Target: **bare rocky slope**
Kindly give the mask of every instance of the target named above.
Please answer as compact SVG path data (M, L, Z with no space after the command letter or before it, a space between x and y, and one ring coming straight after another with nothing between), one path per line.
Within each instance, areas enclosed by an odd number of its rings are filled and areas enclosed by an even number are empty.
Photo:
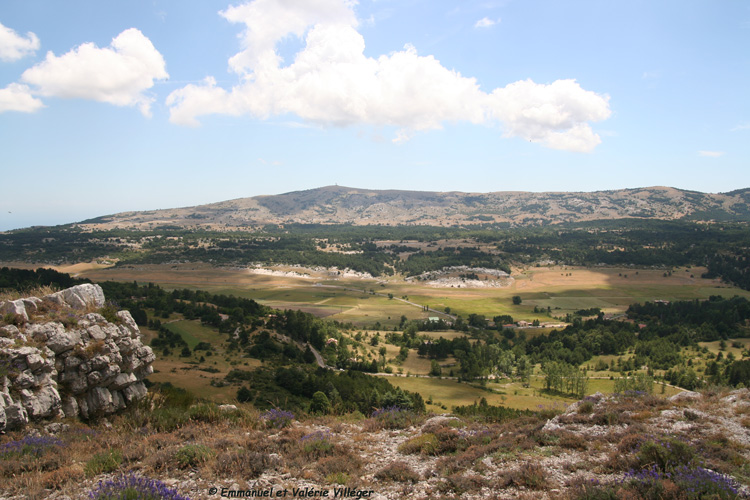
M273 224L304 223L370 225L455 225L504 222L516 225L571 222L608 219L644 218L668 220L750 220L750 188L721 194L710 194L667 187L657 187L591 192L503 192L481 193L403 191L395 190L371 190L334 186L270 196L257 196L192 207L142 212L126 212L84 221L81 226L91 228L155 228L161 226L220 228L245 228Z

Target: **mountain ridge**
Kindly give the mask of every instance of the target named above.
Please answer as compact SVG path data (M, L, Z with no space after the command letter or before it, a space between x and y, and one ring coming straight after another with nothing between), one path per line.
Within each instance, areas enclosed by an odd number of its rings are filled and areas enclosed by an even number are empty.
M112 227L144 229L167 226L214 229L237 229L257 227L269 224L291 224L417 225L452 226L485 223L505 224L519 226L636 218L671 220L725 221L729 220L750 221L750 188L734 190L728 193L704 193L663 186L584 192L564 192L499 191L483 193L452 191L442 192L407 190L374 190L334 185L273 195L262 195L182 208L124 212L82 221L78 224L93 229Z

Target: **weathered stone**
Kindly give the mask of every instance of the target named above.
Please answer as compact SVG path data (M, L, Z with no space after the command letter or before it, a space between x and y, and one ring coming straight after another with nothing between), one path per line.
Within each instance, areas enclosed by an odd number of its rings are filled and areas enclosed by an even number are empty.
M97 313L89 313L84 316L84 320L86 321L88 325L95 324L105 323L108 321L101 314Z
M101 387L96 387L87 393L86 399L88 412L89 416L103 415L104 414L112 413L115 409L113 402L112 394L108 389Z
M41 368L47 364L47 362L42 356L37 353L31 353L26 356L26 362L29 368L33 371L37 370Z
M29 418L38 418L49 417L58 413L61 407L61 399L56 389L51 386L47 386L35 392L27 391L22 391L23 403Z
M6 427L7 429L11 430L23 427L27 424L29 420L26 411L19 401L5 407Z
M125 399L123 395L120 391L111 391L113 404L115 410L121 410L126 408L126 403Z
M132 373L121 373L115 377L109 388L112 390L120 390L138 381L137 377Z
M86 330L90 338L96 340L105 340L107 337L106 333L102 329L99 325L90 325Z
M11 339L17 339L25 341L27 337L14 325L7 325L0 328L0 337L5 337Z
M15 388L22 389L28 388L34 386L36 380L31 370L25 369L18 374L12 381L12 383Z
M154 371L150 364L155 358L152 350L141 343L139 329L128 312L120 312L118 324L109 324L101 314L90 313L79 319L75 328L68 331L61 322L28 323L23 326L24 332L11 325L0 328L0 348L14 368L12 377L0 376L0 429L24 426L30 419L48 418L58 415L88 418L103 416L123 408L146 395L147 391L142 379ZM85 304L99 306L104 304L104 298L97 295L97 287L89 286L62 291L44 298L49 302L75 307ZM31 310L39 311L40 299L31 298L22 303ZM58 382L64 386L67 395L63 402L57 390ZM28 337L43 345L39 347L24 345ZM18 401L13 400L11 392L19 395Z
M71 396L67 396L63 401L62 406L62 410L65 417L70 418L74 418L79 416L79 410L78 403L75 397Z
M144 383L139 381L127 387L122 391L128 404L141 399L146 396L147 392L147 388L145 387Z
M675 394L667 399L671 402L676 402L685 401L698 400L702 398L702 394L697 392L691 391L686 391Z
M69 331L56 332L49 337L47 341L47 345L56 355L72 349L78 344L82 343L81 337L78 331L73 330Z
M26 323L29 319L23 300L19 299L20 300L0 302L0 314L4 315L7 314L13 314L21 317Z
M39 309L43 302L42 300L36 297L29 297L21 299L28 314L35 314Z
M93 284L81 284L56 293L44 298L59 297L68 306L79 309L83 309L89 306L101 307L105 305L105 299L103 291L99 285ZM55 298L52 301L56 301L59 299Z
M137 336L140 334L139 329L135 321L129 311L125 310L117 311L117 317L120 318L122 325L120 326L125 326L131 334L135 334Z

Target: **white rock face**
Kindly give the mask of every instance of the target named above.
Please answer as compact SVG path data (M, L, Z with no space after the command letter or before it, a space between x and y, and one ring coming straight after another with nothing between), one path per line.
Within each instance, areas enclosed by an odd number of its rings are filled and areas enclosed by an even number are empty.
M105 299L103 291L99 285L93 284L81 284L55 293L44 297L43 300L45 300L60 304L64 304L77 309L83 309L89 306L101 307L105 305Z
M128 311L119 311L117 324L108 323L101 314L89 313L67 328L62 323L54 321L26 323L18 327L10 325L0 328L0 431L22 427L32 420L59 417L82 417L88 419L113 413L145 397L147 391L142 379L154 371L151 365L155 358L151 348L142 344L138 327ZM98 285L80 285L39 299L35 297L0 303L0 311L10 311L28 319L27 310L33 315L43 310L45 304L73 308L100 307L105 304L104 294Z

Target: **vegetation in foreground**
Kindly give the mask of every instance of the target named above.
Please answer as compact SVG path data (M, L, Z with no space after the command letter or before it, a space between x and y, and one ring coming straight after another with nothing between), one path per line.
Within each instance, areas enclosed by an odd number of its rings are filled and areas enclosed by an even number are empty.
M73 421L43 425L0 437L0 471L5 495L21 498L92 498L201 499L214 498L211 488L253 490L313 488L333 495L334 488L348 487L351 491L372 492L390 498L464 498L661 499L747 498L747 485L750 480L750 442L746 437L749 426L750 390L712 391L671 401L640 391L587 397L560 413L552 410L520 411L481 403L456 409L453 416L433 416L394 406L378 409L366 415L357 411L336 417L315 411L296 413L275 409L260 412L245 405L223 406L197 400L185 391L168 386L153 390L143 404L108 420L85 423Z

